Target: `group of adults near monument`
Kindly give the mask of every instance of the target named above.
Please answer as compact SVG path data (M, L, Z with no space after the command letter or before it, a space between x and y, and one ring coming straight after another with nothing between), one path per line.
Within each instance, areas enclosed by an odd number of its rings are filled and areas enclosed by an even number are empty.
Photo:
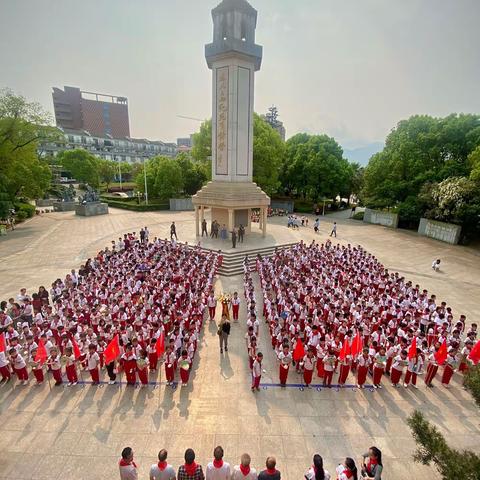
M277 462L275 456L267 456L265 463L265 469L258 471L251 465L251 456L247 453L242 454L239 463L232 468L230 464L224 460L224 449L220 446L216 446L213 452L213 459L207 465L204 473L202 466L195 462L196 456L193 448L188 448L184 454L184 463L178 467L177 471L168 461L168 453L166 449L159 450L158 461L152 465L149 472L149 480L266 480L281 480L281 472L277 467ZM380 480L383 471L382 454L378 447L373 446L358 460L358 466L353 458L347 457L335 469L337 480L356 480L361 479ZM120 480L138 480L138 467L134 460L134 453L131 447L125 447L122 451L121 458L119 462ZM305 480L334 480L329 471L324 468L323 459L320 454L314 454L311 464L304 473Z
M220 240L227 241L229 232L232 243L232 248L236 248L237 243L243 243L246 231L242 223L238 227L234 226L231 231L228 231L227 226L224 224L220 225L220 224L217 220L213 219L211 223L210 230L210 235L208 232L206 219L203 219L201 223L201 237L207 237L218 239L220 235Z

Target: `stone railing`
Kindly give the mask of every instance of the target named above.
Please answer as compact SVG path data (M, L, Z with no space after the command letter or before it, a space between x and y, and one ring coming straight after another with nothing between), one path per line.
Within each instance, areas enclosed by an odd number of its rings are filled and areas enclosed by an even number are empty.
M187 198L169 199L170 209L172 211L193 211L194 209L191 197Z

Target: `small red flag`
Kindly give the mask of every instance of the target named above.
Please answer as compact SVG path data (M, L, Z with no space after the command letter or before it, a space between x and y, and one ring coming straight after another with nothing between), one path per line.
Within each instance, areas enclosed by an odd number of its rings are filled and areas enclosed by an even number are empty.
M37 352L34 359L35 362L39 362L41 364L45 363L46 360L48 356L46 348L44 343L42 339L39 339L38 348L37 347Z
M293 353L293 359L296 361L302 360L305 355L305 352L303 344L300 338L298 338Z
M416 337L414 337L412 342L409 348L408 355L408 359L410 360L414 359L417 353Z
M80 357L81 357L82 353L80 350L80 349L74 338L71 339L73 350L74 356L77 361Z
M345 361L346 356L350 354L351 350L348 340L348 338L345 338L343 344L342 343L342 348L339 355L339 359L343 361L344 359Z
M476 366L480 361L480 340L479 340L472 349L468 357Z
M359 331L357 333L352 343L351 349L351 353L353 357L357 356L362 352L363 348L363 343L362 338Z
M447 343L445 339L443 343L441 346L438 351L434 354L434 356L439 365L443 365L443 364L447 358Z
M163 354L165 350L165 338L163 330L160 336L157 340L155 347L158 358L160 358Z
M4 333L3 333L1 334L0 335L0 353L2 352L6 352L6 345Z
M109 364L110 363L120 356L120 350L119 337L117 333L105 349L103 354L104 358L105 364Z

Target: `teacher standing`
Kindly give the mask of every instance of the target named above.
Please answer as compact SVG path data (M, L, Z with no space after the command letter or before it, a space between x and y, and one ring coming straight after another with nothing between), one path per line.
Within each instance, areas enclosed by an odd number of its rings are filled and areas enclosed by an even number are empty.
M220 353L223 353L223 348L227 353L228 349L228 337L230 333L231 324L227 316L223 314L221 318L221 321L218 327L217 335L219 335L220 349Z

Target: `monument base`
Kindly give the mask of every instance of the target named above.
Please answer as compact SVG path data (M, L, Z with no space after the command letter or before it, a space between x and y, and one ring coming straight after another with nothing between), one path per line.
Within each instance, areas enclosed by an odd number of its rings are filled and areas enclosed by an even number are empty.
M259 221L263 236L266 236L267 213L267 209L270 204L270 198L262 189L252 182L232 182L210 181L192 197L192 202L195 208L196 236L200 235L200 225L204 218L205 207L211 208L212 220L216 220L221 225L225 224L229 232L235 227L243 225L248 233L251 228L251 213L252 209L260 209L260 214Z
M53 204L53 208L55 212L61 212L72 211L76 210L77 202L74 201L70 202L54 201Z
M77 204L75 207L75 211L76 215L85 216L93 216L107 214L109 213L108 204L99 202L90 202L85 204Z

